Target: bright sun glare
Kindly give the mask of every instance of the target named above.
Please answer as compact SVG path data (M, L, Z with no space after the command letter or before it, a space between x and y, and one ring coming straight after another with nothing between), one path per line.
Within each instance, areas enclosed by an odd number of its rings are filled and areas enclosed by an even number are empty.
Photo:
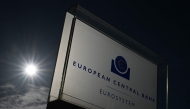
M36 66L34 65L28 65L27 67L26 65L25 72L30 76L32 76L36 74L37 70Z

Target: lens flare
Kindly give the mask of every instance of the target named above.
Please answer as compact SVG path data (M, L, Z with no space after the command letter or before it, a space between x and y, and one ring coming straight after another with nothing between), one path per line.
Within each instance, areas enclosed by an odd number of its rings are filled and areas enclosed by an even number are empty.
M37 70L36 66L34 65L28 65L25 70L26 73L30 76L32 76L36 74Z

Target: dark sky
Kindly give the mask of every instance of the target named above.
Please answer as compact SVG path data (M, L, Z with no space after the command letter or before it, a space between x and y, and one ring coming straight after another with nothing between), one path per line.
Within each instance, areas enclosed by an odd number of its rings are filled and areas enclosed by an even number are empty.
M67 0L58 0L54 1L42 0L21 1L7 0L1 0L0 3L0 109L43 109L46 107L46 103L55 64L57 51L58 49L63 27L66 10L77 3L92 13L105 21L132 38L156 53L167 59L169 63L169 109L189 109L188 103L188 99L190 96L190 72L189 68L190 54L189 50L190 24L190 8L187 2L180 1L176 2L165 1L163 2L159 1L145 2L141 0L137 1L117 0ZM32 62L37 64L40 70L37 77L31 78L23 74L23 69L27 63L31 63Z

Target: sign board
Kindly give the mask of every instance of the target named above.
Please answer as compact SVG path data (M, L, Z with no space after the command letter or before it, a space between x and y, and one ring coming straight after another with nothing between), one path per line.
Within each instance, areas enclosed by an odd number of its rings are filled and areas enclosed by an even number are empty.
M102 108L107 109L156 109L157 89L157 66L114 40L91 27L81 21L77 19L75 25L71 48L65 80L63 91L63 95L62 99L81 105L88 108L94 108L98 109Z
M63 33L61 41L53 78L49 101L53 101L58 99L77 105L81 107L93 109L157 109L157 76L158 66L154 63L144 57L123 44L103 32L102 32L90 25L75 17L71 14L67 12L64 26Z

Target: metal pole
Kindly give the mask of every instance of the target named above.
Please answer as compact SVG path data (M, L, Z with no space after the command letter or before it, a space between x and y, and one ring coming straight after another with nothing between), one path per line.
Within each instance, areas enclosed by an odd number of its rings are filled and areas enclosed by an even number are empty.
M167 63L167 67L166 71L167 69L166 74L166 109L168 109L168 65Z

